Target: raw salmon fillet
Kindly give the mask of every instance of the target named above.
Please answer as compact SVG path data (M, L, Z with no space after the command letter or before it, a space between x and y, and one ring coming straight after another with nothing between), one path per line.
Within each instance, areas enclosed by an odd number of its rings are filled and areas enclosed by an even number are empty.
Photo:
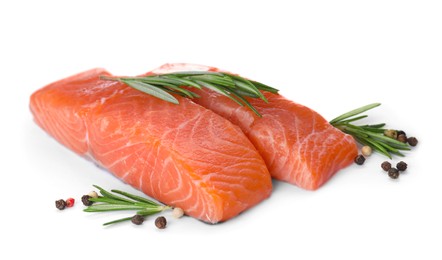
M258 203L269 196L271 192L271 177L262 158L253 145L238 127L215 113L185 98L178 97L179 105L172 104L133 89L122 83L100 80L99 75L111 75L103 69L93 69L51 84L37 91L31 96L30 107L37 124L61 143L78 154L92 160L111 172L117 177L148 195L168 205L184 208L186 214L210 223L215 223L227 220Z
M357 146L352 136L345 134L331 125L320 115L311 109L291 101L280 95L263 92L269 102L267 103L259 99L249 99L250 103L261 113L261 119L247 107L240 107L235 102L224 96L209 90L191 89L202 97L193 100L203 106L212 110L240 127L263 157L273 178L294 184L304 189L313 190L317 189L333 176L337 171L351 164L357 155ZM157 74L169 73L179 71L221 71L216 68L207 66L181 63L166 64L151 72Z

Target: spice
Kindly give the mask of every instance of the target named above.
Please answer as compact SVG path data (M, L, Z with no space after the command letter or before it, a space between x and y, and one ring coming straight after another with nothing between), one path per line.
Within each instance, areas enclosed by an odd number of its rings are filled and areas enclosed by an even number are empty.
M391 163L387 161L385 161L381 164L381 168L385 171L389 171L391 168Z
M406 133L402 130L397 130L397 134L398 136L403 134L404 135L406 136Z
M141 225L144 221L144 216L137 214L135 215L131 218L131 222L136 225Z
M369 146L363 146L361 149L361 153L365 156L370 156L372 153L372 148Z
M66 201L66 207L73 207L75 202L76 201L72 198L68 198Z
M62 199L55 201L56 208L60 210L61 210L65 209L66 205L66 202Z
M165 229L167 224L167 221L165 217L161 216L159 217L157 217L155 221L155 226L159 229Z
M415 146L418 144L418 140L414 137L409 137L407 140L407 141L409 145L414 147Z
M396 168L392 168L388 170L388 174L390 178L395 179L397 179L399 176L399 172Z
M397 132L396 130L388 129L384 131L384 135L391 138L396 139L397 139Z
M117 77L101 76L100 79L121 82L135 89L155 97L174 104L179 104L179 102L171 93L180 95L187 98L199 98L199 95L193 92L190 87L201 88L208 88L237 102L239 105L249 107L259 117L263 116L251 105L247 99L254 98L258 98L268 102L263 93L265 91L277 94L278 90L258 82L246 79L240 76L224 72L200 71L194 71L190 72L182 71L173 73L167 73L160 76L156 75L146 75L139 77ZM184 89L183 86L187 86L190 88Z
M92 198L98 198L98 195L96 191L92 191L87 194L87 195L91 197Z
M359 143L363 145L369 145L374 150L386 156L391 159L393 154L398 155L403 155L401 151L410 149L408 144L400 142L396 140L397 134L397 130L389 130L384 128L385 123L372 124L356 125L354 122L367 117L366 115L360 115L364 112L379 106L381 103L373 103L353 110L343 114L335 118L329 122L331 125L345 133L351 135ZM391 137L384 136L384 133L389 136Z
M183 209L179 208L180 207L175 207L172 212L172 216L175 218L181 218L184 214L184 213Z
M364 164L365 160L365 157L364 156L360 154L361 155L356 156L354 160L355 163L359 165L360 165Z
M160 204L147 198L126 192L118 190L114 190L108 191L96 185L92 185L98 189L101 195L97 198L91 199L94 203L92 205L88 206L83 210L86 212L104 212L126 210L133 210L137 212L126 217L107 222L103 224L105 226L128 221L131 221L135 214L140 215L144 217L158 213L171 208L169 206Z
M81 199L83 204L83 205L87 206L91 206L93 203L93 201L88 200L92 197L88 195L83 195Z
M397 140L403 143L407 143L407 136L403 134L399 134L397 138Z
M407 168L407 163L406 163L402 161L400 161L396 166L399 171L405 171Z

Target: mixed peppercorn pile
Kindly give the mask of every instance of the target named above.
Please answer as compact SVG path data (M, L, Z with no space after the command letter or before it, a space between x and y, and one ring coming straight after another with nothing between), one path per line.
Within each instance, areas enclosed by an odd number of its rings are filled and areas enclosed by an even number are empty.
M91 192L81 197L81 202L82 200L83 205L88 207L94 204L94 200L100 197L97 192L91 190ZM61 199L55 201L55 205L57 209L62 210L66 208L73 207L75 203L75 198L69 198L65 200ZM155 226L159 229L165 229L167 225L167 219L163 216L158 216L154 222ZM146 215L136 214L129 218L131 222L136 225L141 225L145 221ZM181 218L184 214L184 210L178 207L174 207L172 211L172 216L175 218Z
M419 143L416 137L408 137L404 131L400 130L396 130L388 129L390 130L385 130L384 135L391 138L403 143L407 143L409 146L414 147ZM388 173L388 176L393 179L398 179L401 172L405 171L408 165L404 161L400 161L400 162L396 164L396 167L392 167L391 162L385 161L381 164L381 168ZM354 162L359 165L363 165L366 160L366 158L372 154L372 148L369 146L363 146L361 149L361 153L355 157Z

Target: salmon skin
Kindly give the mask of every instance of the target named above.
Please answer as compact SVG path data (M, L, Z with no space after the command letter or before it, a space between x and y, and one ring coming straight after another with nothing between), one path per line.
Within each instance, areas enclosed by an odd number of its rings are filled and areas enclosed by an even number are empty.
M263 93L268 100L268 104L260 99L249 99L250 103L263 115L260 119L256 114L246 107L239 107L237 103L224 96L209 90L199 90L194 88L191 90L202 97L195 98L194 101L224 117L241 128L258 150L264 159L273 178L291 183L308 190L313 190L317 189L326 182L339 170L351 164L357 155L357 145L352 136L345 134L331 125L320 115L311 109L291 101L280 95L264 92ZM181 63L166 64L150 72L157 74L170 73L180 71L207 71L224 72L214 67Z
M89 158L125 182L167 205L183 208L186 214L209 223L215 223L227 220L267 198L271 192L271 177L261 156L243 133L241 129L219 115L185 98L177 97L179 105L172 104L133 89L122 83L100 80L100 75L111 76L108 72L102 69L94 69L67 78L51 84L35 92L30 98L30 107L36 123L61 143L79 155Z

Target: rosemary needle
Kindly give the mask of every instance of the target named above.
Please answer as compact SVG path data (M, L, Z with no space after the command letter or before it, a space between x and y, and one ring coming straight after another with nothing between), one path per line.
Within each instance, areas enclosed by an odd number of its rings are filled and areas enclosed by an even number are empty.
M89 198L90 201L95 202L83 210L86 212L103 212L114 211L131 210L135 210L138 215L146 216L158 213L171 208L171 207L158 203L149 199L125 192L117 190L106 191L106 190L96 185L92 185L99 190L102 196L95 198ZM130 221L133 216L119 219L104 223L103 225L109 225L126 221Z
M379 103L374 103L350 111L339 116L330 121L333 126L348 134L353 136L355 140L363 145L368 145L374 150L390 158L391 160L393 154L401 156L405 156L400 152L403 151L410 150L409 145L387 136L383 134L386 129L384 127L385 123L366 125L355 125L354 122L367 117L367 115L360 115L361 113L382 105Z
M115 77L101 76L100 78L104 80L109 80L122 82L133 88L168 102L178 104L180 102L171 94L176 94L188 98L199 98L198 95L187 88L183 88L183 86L200 89L205 88L209 89L227 97L234 101L241 106L247 106L256 114L261 118L261 115L250 103L246 98L258 98L266 102L268 102L261 91L271 92L277 94L278 90L270 86L235 75L221 72L199 71L182 71L180 72L138 77Z

